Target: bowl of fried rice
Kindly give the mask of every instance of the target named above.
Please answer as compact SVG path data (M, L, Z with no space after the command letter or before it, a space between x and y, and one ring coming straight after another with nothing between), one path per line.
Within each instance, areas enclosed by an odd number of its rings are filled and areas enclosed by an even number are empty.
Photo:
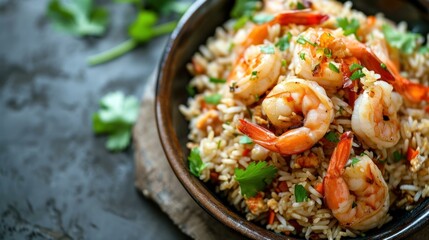
M424 31L429 25L425 1L413 1L417 6L401 1L355 1L360 11L355 9L353 3L327 0L221 0L217 1L197 1L183 17L166 47L157 79L156 112L158 130L164 151L171 166L177 177L195 201L216 219L246 237L257 239L404 239L429 223L429 86L429 47L426 35L415 32Z

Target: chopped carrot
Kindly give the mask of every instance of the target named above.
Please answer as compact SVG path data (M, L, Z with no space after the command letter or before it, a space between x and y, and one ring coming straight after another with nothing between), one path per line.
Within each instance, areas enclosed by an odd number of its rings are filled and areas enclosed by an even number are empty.
M268 224L273 224L274 222L275 217L275 213L272 209L271 211L270 209L268 219Z
M407 151L407 160L410 161L415 158L416 158L419 153L420 152L416 150L410 147L409 147Z
M324 191L323 182L322 183L318 183L315 187L316 191L317 191L322 195L324 195Z
M284 181L282 181L278 184L278 188L279 192L286 192L288 189L287 183Z
M249 156L249 154L251 151L251 150L246 148L246 149L243 150L242 156Z

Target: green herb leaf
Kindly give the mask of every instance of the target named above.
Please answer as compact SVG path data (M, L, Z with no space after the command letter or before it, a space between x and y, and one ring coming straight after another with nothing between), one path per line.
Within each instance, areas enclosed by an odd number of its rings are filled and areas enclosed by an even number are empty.
M400 51L404 53L409 54L415 51L417 47L417 42L418 40L421 36L418 34L412 33L408 33L410 32L404 33L400 32L393 27L387 24L382 25L382 30L384 34L386 39L391 46L396 48L400 50Z
M282 59L281 63L282 67L286 67L287 65L287 61L284 59Z
M262 53L267 54L274 54L275 52L275 50L273 46L271 45L263 45L265 46L261 46L260 49Z
M362 69L364 67L361 65L356 63L352 63L349 67L349 70L353 72L354 71L358 69Z
M318 46L317 45L316 43L312 42L309 41L309 40L302 36L301 36L297 39L297 43L304 45L306 43L307 43L313 46L314 47Z
M249 164L245 170L237 168L235 170L235 177L238 182L239 183L242 195L248 198L255 196L258 192L263 190L267 185L271 183L275 176L277 172L277 168L273 166L269 166L266 162L262 161L256 162L258 163L253 162Z
M307 200L308 199L308 195L307 191L302 185L298 184L296 184L294 189L295 201L298 202L302 202Z
M303 52L302 51L299 55L301 60L305 61L305 53Z
M337 18L337 26L342 28L344 32L344 35L347 36L353 34L357 37L357 30L359 29L360 25L358 20L353 18L350 20L346 18Z
M113 92L115 93L110 93L103 97L100 102L100 110L93 114L92 122L93 126L93 131L98 134L104 133L109 135L108 141L106 145L107 148L112 151L117 151L125 149L129 145L131 133L131 129L137 118L139 107L139 101L134 97L125 97L123 93L119 92Z
M194 88L193 86L189 84L186 86L186 90L189 96L194 97L196 94L195 86Z
M265 14L258 14L252 17L252 21L258 24L262 24L270 21L274 19L274 16L273 15Z
M394 162L398 162L404 159L405 159L405 155L401 154L399 151L395 151L394 153L393 151L393 160Z
M217 93L216 94L208 95L209 96L204 96L204 100L206 103L215 105L219 103L222 98L222 95Z
M155 12L143 10L139 12L139 14L135 20L130 26L128 30L129 36L139 42L146 42L151 39L158 36L169 33L174 30L177 24L177 21L173 21L169 22L159 25L155 26L158 21L158 16Z
M202 171L206 166L205 162L204 164L203 162L200 155L199 149L198 147L194 147L191 151L189 157L188 155L189 167L190 171L194 176L198 177L200 176Z
M387 66L383 63L381 63L380 66L382 68L385 70L387 70Z
M92 0L68 1L66 2L58 0L51 0L47 8L47 15L56 29L63 31L76 36L100 36L105 32L108 21L108 12L103 8L93 6Z
M358 158L352 158L351 165L353 168L360 160Z
M239 142L241 144L252 144L253 142L253 140L246 135L242 136L241 135Z
M209 81L213 83L220 84L226 83L226 80L224 79L222 79L210 77L209 80Z
M329 62L329 65L328 65L331 70L337 73L339 73L339 70L337 66L331 62Z
M355 81L353 80L360 79L362 77L366 76L365 75L362 71L361 69L358 70L352 73L351 78L350 76L350 80Z
M235 4L231 12L231 17L237 19L241 18L243 16L249 16L253 15L254 12L258 10L261 5L259 0L236 0L235 3Z
M251 79L256 78L257 78L257 76L258 72L256 71L252 71L251 74Z
M249 17L247 16L242 16L244 17L240 17L235 23L233 27L236 31L245 26L245 24L249 21Z
M339 141L339 139L336 133L332 131L328 132L324 137L326 139L331 142L338 143Z
M298 2L297 5L297 9L300 10L306 9L306 7L302 4L304 3Z
M419 51L420 54L425 54L429 53L429 46L424 46L420 48Z
M277 47L282 51L285 51L288 47L289 49L290 43L290 41L292 37L292 35L289 31L286 35L279 39L279 41L274 45Z
M331 58L332 56L332 50L328 48L324 48L324 54L327 58Z

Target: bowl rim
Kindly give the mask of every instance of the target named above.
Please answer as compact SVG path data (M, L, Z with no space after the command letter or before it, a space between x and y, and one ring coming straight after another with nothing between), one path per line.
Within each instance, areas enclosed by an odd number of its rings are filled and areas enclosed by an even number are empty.
M168 95L172 91L167 87L170 80L168 74L164 72L164 66L171 64L172 58L170 54L171 50L178 46L178 41L184 34L189 27L187 23L191 22L198 14L198 9L208 6L214 0L196 0L190 7L180 20L176 28L172 33L169 38L161 58L157 73L156 82L155 109L156 124L159 138L166 157L174 173L191 197L208 213L217 220L228 227L245 236L254 239L302 239L291 236L281 235L264 228L252 222L248 221L242 216L231 210L229 206L225 206L212 192L208 190L204 183L190 173L186 165L181 163L186 158L181 150L180 144L172 123L170 111L170 101L166 101L163 96ZM403 239L420 229L429 222L429 204L422 209L423 213L419 215L414 221L408 222L401 230L394 232L388 230L375 235L376 238L389 239Z

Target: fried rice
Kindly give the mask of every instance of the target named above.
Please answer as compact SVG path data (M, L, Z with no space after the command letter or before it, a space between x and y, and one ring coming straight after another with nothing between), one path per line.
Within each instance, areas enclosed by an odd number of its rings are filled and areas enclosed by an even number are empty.
M351 118L354 110L343 88L325 92L333 104L334 118L326 133L334 134L334 140L324 137L307 150L299 153L285 155L265 148L251 141L247 142L242 141L244 134L237 129L240 119L247 119L252 122L268 127L275 131L261 106L262 102L272 88L259 96L254 103L246 104L234 95L229 77L241 55L240 48L249 36L249 32L258 24L249 20L238 26L238 19L230 19L223 26L217 28L214 36L208 39L205 45L201 45L187 66L189 71L193 76L188 87L196 91L195 95L189 97L186 105L180 106L180 110L189 122L188 149L197 149L203 165L197 175L203 182L211 182L215 187L215 191L248 219L278 233L309 238L339 239L343 237L355 237L364 233L343 225L339 222L325 203L324 194L318 187L322 184L328 168L333 150L337 142L335 138L347 131L353 131ZM392 148L372 148L362 142L360 136L354 137L352 155L362 153L371 158L380 170L389 189L390 203L389 209L400 208L411 210L429 195L429 114L427 101L411 102L404 97L397 114L400 125L400 139ZM350 1L343 4L334 1L322 0L305 1L289 0L268 0L260 4L258 10L252 14L276 15L280 12L296 9L299 4L310 4L311 10L328 15L329 19L322 24L314 26L305 26L293 24L282 25L276 24L269 26L267 35L263 43L275 46L283 36L291 35L288 47L281 51L282 65L277 83L284 81L286 77L295 76L294 50L299 44L297 40L301 34L310 28L329 28L344 34L336 21L340 18L355 19L359 24L359 33L368 38L386 40L381 27L386 24L393 27L395 31L406 34L406 23L395 25L381 14L371 17L353 9ZM274 179L254 196L244 196L236 177L236 169L246 169L251 163L263 161L277 169ZM415 51L404 53L389 45L389 51L396 51L396 55L400 62L402 76L414 82L429 86L429 51ZM374 82L382 80L379 74L364 67L360 83L362 87L372 86ZM304 187L306 192L306 201L297 201L295 190L298 184ZM377 228L393 219L388 212L377 221ZM365 31L370 19L376 23L371 30ZM311 159L315 164L302 164L302 159ZM363 39L357 34L348 37ZM417 47L422 39L416 38ZM411 151L411 156L406 156Z

